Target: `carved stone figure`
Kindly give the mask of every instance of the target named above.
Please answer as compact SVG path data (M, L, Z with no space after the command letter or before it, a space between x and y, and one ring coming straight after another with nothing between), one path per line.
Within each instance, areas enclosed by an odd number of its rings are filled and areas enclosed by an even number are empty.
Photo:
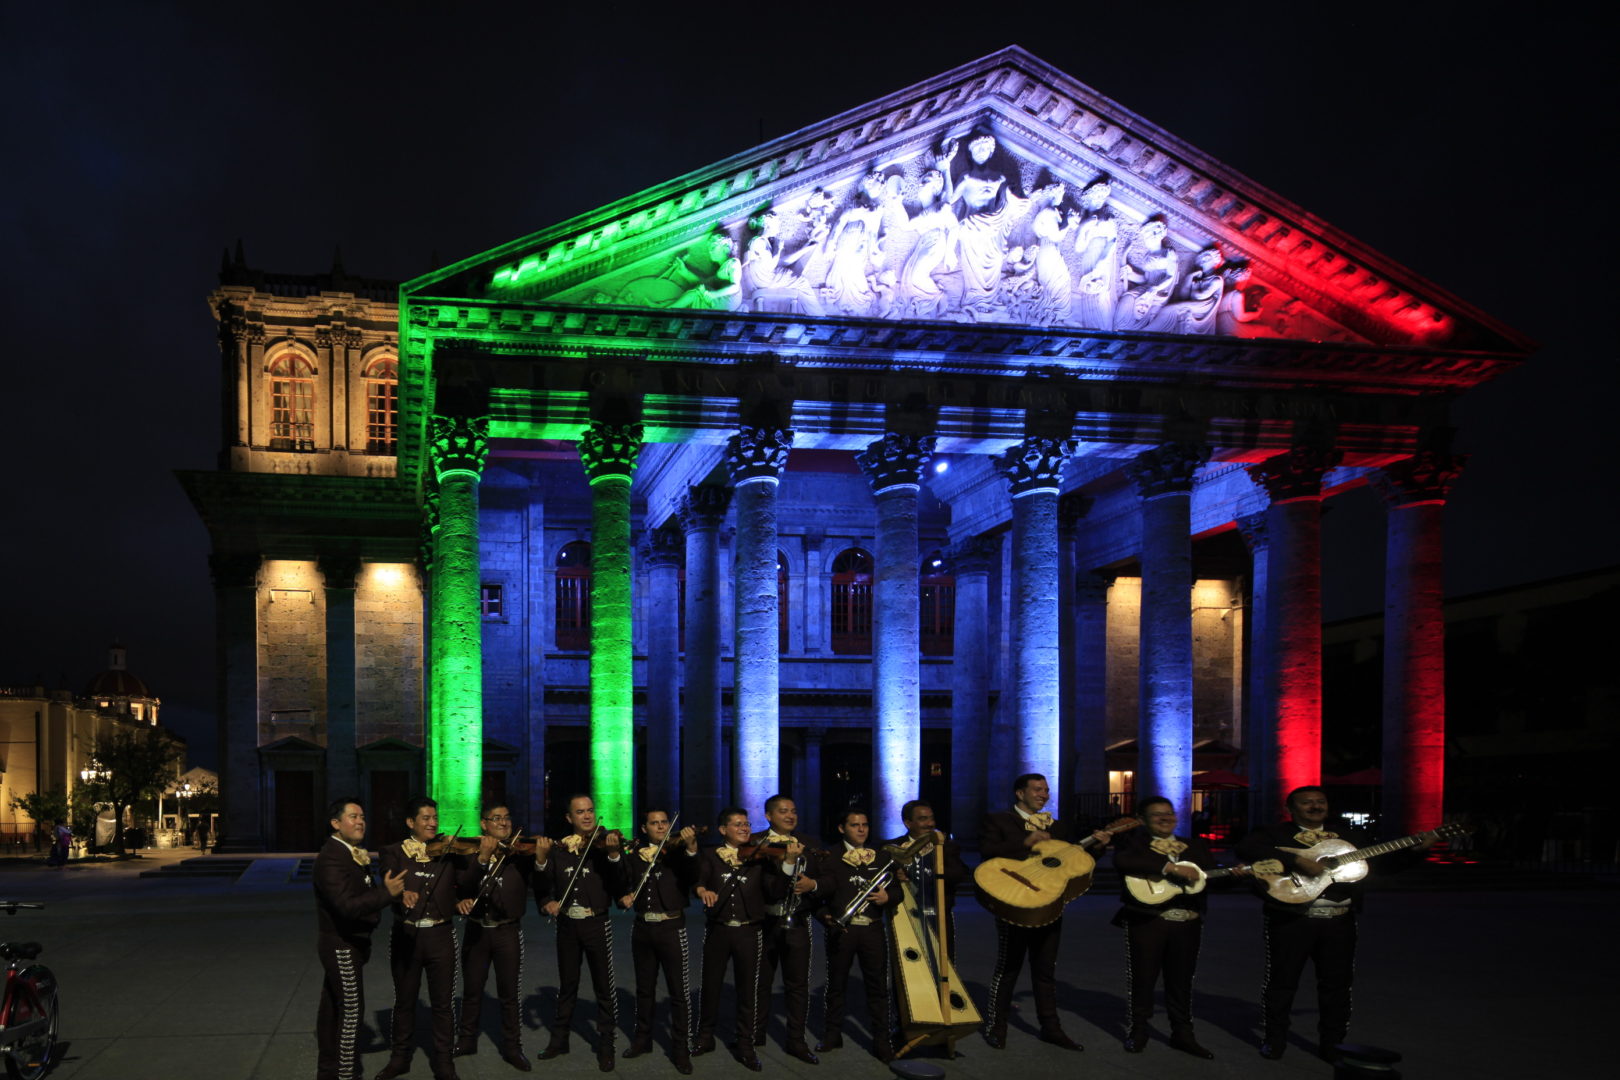
M765 208L749 219L749 228L755 234L748 244L742 266L742 275L745 294L755 310L797 313L813 316L823 316L824 309L816 290L790 267L820 247L819 241L813 240L784 258L780 236L780 218L773 209Z
M695 266L691 257L674 259L666 276L684 285L684 290L670 306L674 308L709 310L735 310L740 303L741 283L741 262L736 256L735 243L725 231L717 229L706 239L705 252L709 269Z
M1035 212L1031 227L1039 243L1034 257L1036 290L1027 319L1031 324L1046 326L1066 324L1071 321L1073 278L1061 246L1077 223L1071 213L1065 222L1064 214L1056 203L1049 203Z
M1195 256L1196 268L1185 278L1185 297L1166 305L1153 328L1166 332L1193 335L1213 335L1216 329L1217 313L1224 291L1225 280L1221 272L1224 259L1218 246L1210 245Z
M1076 255L1074 271L1078 276L1078 294L1072 307L1075 325L1096 329L1111 329L1114 324L1114 308L1119 289L1118 258L1118 223L1107 203L1111 193L1111 184L1105 175L1089 184L1080 195L1077 227L1074 242Z
M1176 252L1166 243L1168 227L1163 217L1153 217L1144 222L1125 256L1123 273L1126 289L1117 307L1114 330L1145 330L1153 327L1165 305L1170 301L1179 279L1179 262Z
M1246 266L1229 266L1225 268L1226 285L1222 299L1217 309L1216 332L1219 336L1240 337L1253 336L1242 329L1245 324L1261 319L1261 304L1265 289L1258 287L1249 289L1250 269Z
M944 173L938 168L924 172L915 194L914 203L907 207L908 228L917 235L899 274L896 314L901 318L939 319L946 317L950 297L934 276L936 272L949 273L955 270L955 253L958 223L955 213L940 200L946 183Z
M881 257L881 236L887 202L893 197L894 189L885 179L881 170L874 169L863 179L853 204L840 215L827 246L832 252L831 262L822 288L827 305L843 314L861 316L872 315L879 296L873 281L874 270Z
M967 161L959 161L961 145L956 139L948 142L938 164L945 177L945 203L955 209L960 223L958 235L958 264L963 280L961 315L974 321L992 318L996 312L1007 243L1016 215L1009 207L1013 184L993 133L981 124L969 135Z

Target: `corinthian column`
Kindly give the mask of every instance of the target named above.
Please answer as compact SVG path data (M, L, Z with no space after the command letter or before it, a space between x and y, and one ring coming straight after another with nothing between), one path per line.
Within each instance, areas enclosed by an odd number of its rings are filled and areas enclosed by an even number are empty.
M679 579L683 540L679 529L668 525L651 531L642 547L643 557L648 569L646 696L647 793L650 807L665 807L672 813L681 807L680 672Z
M631 476L641 449L641 424L615 424L593 421L577 445L590 487L592 512L590 670L592 790L599 818L618 827L631 821L634 779L632 601L630 506Z
M918 496L922 471L933 451L934 437L890 433L872 444L855 459L872 486L877 508L877 527L875 547L872 680L875 712L873 820L887 823L900 821L900 807L917 793L920 777L920 670Z
M1445 715L1442 515L1446 498L1466 459L1460 456L1427 451L1384 468L1375 483L1384 494L1388 511L1386 553L1383 688L1383 812L1390 833L1409 834L1439 827L1443 817Z
M1159 795L1172 801L1181 820L1191 819L1194 720L1193 713L1193 640L1191 616L1192 565L1190 530L1190 497L1196 472L1209 457L1209 447L1200 444L1168 443L1142 453L1126 467L1142 498L1138 761L1134 787L1138 798Z
M482 675L479 544L479 487L487 451L487 418L434 416L430 452L438 487L438 527L433 531L432 624L431 628L433 709L427 741L429 789L440 805L440 823L447 832L459 825L463 834L477 835L482 781Z
M1320 508L1323 475L1341 459L1338 451L1301 445L1249 468L1250 476L1266 490L1271 499L1266 513L1267 567L1265 628L1269 682L1266 697L1274 750L1270 756L1274 766L1267 778L1266 805L1270 815L1280 812L1284 795L1295 787L1321 782L1321 627Z
M989 570L1001 557L1000 535L983 535L968 538L953 546L946 558L955 579L951 713L952 746L951 787L951 823L959 833L966 833L968 823L977 822L987 808L990 715L988 685L991 648L989 594ZM1011 779L1003 776L995 781L1002 791Z
M678 512L686 543L685 697L682 729L684 738L682 793L693 823L712 823L729 800L725 764L722 759L722 629L720 591L719 531L731 500L732 490L716 483L689 487Z
M1012 502L1012 562L1016 592L1012 598L1011 617L1014 759L1017 773L1044 773L1054 793L1063 790L1058 760L1060 675L1058 535L1057 504L1063 463L1074 451L1074 441L1032 435L994 460L997 467L1008 480Z
M779 671L778 666L777 489L792 441L792 430L768 427L744 427L727 444L726 465L735 489L737 534L733 558L734 581L735 737L739 803L752 811L779 789Z

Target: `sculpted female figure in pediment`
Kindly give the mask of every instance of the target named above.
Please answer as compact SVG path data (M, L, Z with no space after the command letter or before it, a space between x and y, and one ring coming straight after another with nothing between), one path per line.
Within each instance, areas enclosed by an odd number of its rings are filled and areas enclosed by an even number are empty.
M744 290L754 310L771 311L820 316L826 313L815 288L790 267L820 248L820 242L814 238L790 255L784 255L780 231L780 219L775 211L767 207L753 214L748 223L754 236L748 243L742 266Z
M1119 224L1108 202L1111 192L1111 182L1105 173L1087 185L1080 194L1074 245L1076 255L1074 271L1078 278L1078 293L1074 306L1074 321L1082 328L1113 329L1115 304L1119 289L1118 250Z
M1156 215L1144 222L1126 253L1122 274L1126 287L1117 307L1114 330L1147 330L1153 328L1164 306L1170 301L1180 277L1179 260L1175 250L1167 244L1168 226L1162 215Z

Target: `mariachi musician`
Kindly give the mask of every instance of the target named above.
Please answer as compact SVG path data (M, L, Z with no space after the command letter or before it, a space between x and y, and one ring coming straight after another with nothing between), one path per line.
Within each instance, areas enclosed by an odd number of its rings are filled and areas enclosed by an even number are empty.
M455 1053L460 1056L475 1054L484 989L490 968L494 966L502 1027L501 1059L519 1071L530 1071L532 1066L522 1051L520 1004L524 942L520 924L532 886L534 851L512 851L513 823L509 807L499 802L487 805L481 816L482 834L470 888L465 888L456 910L466 917L461 954L463 996Z
M540 1056L545 1061L569 1052L570 1026L579 988L582 960L588 964L597 1001L597 1059L601 1072L614 1071L616 1007L610 910L612 900L625 894L621 835L617 830L603 831L598 823L592 796L577 793L568 800L567 820L572 832L554 845L537 846L534 890L542 913L556 920L559 979L557 1003L549 1043Z
M886 912L900 901L898 888L891 892L876 880L889 858L867 846L870 827L867 812L859 809L847 810L837 827L843 841L837 850L820 854L815 873L829 893L829 902L821 913L827 928L825 1010L823 1033L817 1051L841 1049L847 986L853 962L859 958L874 1041L873 1054L886 1063L894 1058L890 1023Z
M671 1058L678 1072L687 1076L693 1071L690 1055L692 1029L689 947L685 908L697 883L699 862L697 834L690 826L672 835L672 821L667 810L650 808L643 814L644 841L625 859L627 892L619 900L620 906L634 912L631 946L636 982L636 1023L631 1042L624 1056L628 1059L650 1053L658 973L661 968L671 1002Z
M941 877L945 886L945 910L948 930L947 953L954 964L956 956L956 929L954 919L955 894L958 888L971 877L956 841L947 835L944 848L944 871ZM922 909L924 920L931 923L937 918L935 862L932 845L922 849L916 858L903 867L904 876L912 885ZM920 799L906 802L902 807L902 820L907 832L880 845L885 848L902 848L937 829L935 812L930 803Z
M808 922L816 906L827 894L810 872L811 847L796 832L799 820L794 799L778 793L766 800L764 809L769 828L750 837L753 843L766 846L783 846L788 852L780 866L793 882L789 893L768 908L764 928L764 949L760 966L761 1008L755 1020L754 1046L763 1045L776 972L781 969L786 1001L786 1053L811 1065L819 1063L806 1038L814 941Z

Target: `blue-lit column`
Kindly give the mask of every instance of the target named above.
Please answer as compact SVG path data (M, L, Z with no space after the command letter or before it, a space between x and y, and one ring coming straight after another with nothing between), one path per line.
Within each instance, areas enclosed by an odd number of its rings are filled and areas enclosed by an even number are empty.
M362 563L357 556L322 554L317 561L323 578L326 606L326 716L327 736L326 759L326 801L360 793L356 733L357 712L356 687L355 590Z
M1083 789L1077 782L1080 724L1079 676L1077 642L1080 629L1078 608L1075 603L1076 553L1081 520L1091 507L1092 499L1075 491L1060 497L1058 507L1059 548L1058 559L1058 592L1060 599L1059 637L1060 661L1059 727L1060 731L1059 769L1068 778L1064 791L1054 791L1058 814L1065 818L1073 817L1076 809L1073 796Z
M1245 631L1248 647L1243 653L1245 665L1243 686L1246 699L1243 711L1243 759L1247 764L1246 777L1249 783L1248 820L1252 822L1266 821L1275 815L1275 808L1268 798L1274 766L1274 746L1269 725L1270 711L1267 701L1270 684L1266 618L1268 583L1268 549L1265 512L1237 518L1236 525L1250 553L1249 604L1245 611Z
M953 546L945 559L955 579L951 713L951 828L959 835L970 836L988 807L990 705L989 700L990 656L995 643L991 633L989 582L991 566L1001 560L1001 538L999 534L969 537ZM998 792L1009 784L1010 777L997 778Z
M899 822L901 805L916 796L920 779L920 669L918 495L922 470L932 453L935 438L890 432L855 458L873 488L877 515L874 560L873 651L872 682L875 711L873 804L870 809L876 822Z
M1008 478L1012 505L1012 558L1015 585L1011 608L1012 678L1014 731L1013 748L1016 773L1038 772L1047 776L1052 792L1064 791L1058 757L1060 741L1059 720L1060 674L1058 533L1057 504L1063 463L1074 451L1073 440L1031 435L995 459L998 469Z
M785 467L794 432L781 427L743 427L727 444L726 465L734 487L737 534L733 558L734 604L734 706L737 800L752 813L779 790L779 675L778 660L777 495L781 472Z
M258 554L214 553L209 558L215 592L217 658L220 672L219 699L220 794L222 811L217 852L264 851L262 791L258 749L259 693L257 586L261 559Z
M668 524L649 533L641 550L648 572L646 692L646 737L648 809L663 808L672 814L681 807L680 682L679 580L684 541L678 528Z
M682 795L690 824L713 824L730 798L722 752L722 624L719 533L731 500L732 490L720 484L691 485L682 501L678 513L686 544L686 614L684 682Z
M1191 821L1191 805L1194 727L1193 704L1193 644L1191 597L1193 583L1190 528L1190 498L1195 472L1209 458L1209 447L1197 444L1168 443L1142 453L1126 467L1142 498L1138 761L1134 788L1138 798L1159 795L1172 801L1181 821Z
M440 805L440 823L448 831L459 826L464 834L477 834L482 782L482 679L479 538L479 487L487 451L487 418L433 416L431 454L439 495L433 578L432 658L434 707L428 734L428 788Z

